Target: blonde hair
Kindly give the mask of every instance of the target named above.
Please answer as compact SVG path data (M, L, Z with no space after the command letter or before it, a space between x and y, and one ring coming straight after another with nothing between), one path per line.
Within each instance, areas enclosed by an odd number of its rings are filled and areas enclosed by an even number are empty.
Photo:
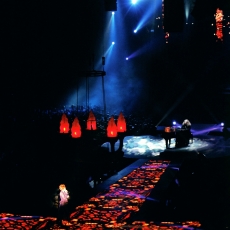
M185 124L191 126L191 124L189 120L187 119L185 119L182 124L184 125Z
M60 184L59 187L60 190L66 189L66 188L65 184Z

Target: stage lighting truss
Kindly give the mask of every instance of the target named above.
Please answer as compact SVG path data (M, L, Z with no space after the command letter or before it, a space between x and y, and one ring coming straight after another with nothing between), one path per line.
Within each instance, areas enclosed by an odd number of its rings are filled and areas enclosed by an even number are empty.
M94 70L90 71L86 71L86 76L90 77L94 77L105 76L106 74L106 72L104 71L99 71Z

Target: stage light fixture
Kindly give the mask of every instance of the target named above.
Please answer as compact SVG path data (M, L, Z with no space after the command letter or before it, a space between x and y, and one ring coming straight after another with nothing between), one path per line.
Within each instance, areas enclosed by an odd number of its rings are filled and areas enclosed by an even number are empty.
M222 128L224 125L223 121L221 124Z
M116 14L114 13L116 12L112 12L112 15Z
M137 0L132 0L132 3L133 5L137 3Z
M134 30L134 33L138 32L136 31L138 30Z
M112 45L116 44L114 43L116 42L112 42Z
M173 121L173 125L176 125L177 124L176 121Z

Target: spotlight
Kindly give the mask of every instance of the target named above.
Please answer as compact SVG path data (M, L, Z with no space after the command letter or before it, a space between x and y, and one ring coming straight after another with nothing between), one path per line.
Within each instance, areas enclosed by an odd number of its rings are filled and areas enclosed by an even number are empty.
M223 121L221 124L222 128L224 125Z
M126 60L129 60L128 56L127 58L126 56Z
M114 13L116 12L112 12L112 15L116 14Z
M112 42L112 45L116 44L114 43L116 42Z
M137 2L137 0L132 0L132 4L136 4Z
M173 125L176 125L176 121L173 121Z
M138 32L136 31L138 30L134 30L134 33Z

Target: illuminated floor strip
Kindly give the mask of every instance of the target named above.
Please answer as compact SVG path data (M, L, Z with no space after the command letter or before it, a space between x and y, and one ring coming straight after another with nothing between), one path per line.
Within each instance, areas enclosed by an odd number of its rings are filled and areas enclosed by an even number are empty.
M87 202L80 206L76 207L76 211L71 214L71 226L68 226L68 229L112 229L116 228L123 229L145 229L169 229L194 229L200 226L199 222L186 222L180 223L168 222L156 223L152 222L148 223L144 221L135 221L132 223L128 223L128 219L133 212L138 212L140 208L153 189L163 173L164 173L170 162L169 161L155 160L150 160L134 170L111 185L109 188L93 197ZM1 218L0 225L1 229L26 229L60 229L59 227L54 225L55 218L30 217L20 218L8 214L0 216Z

